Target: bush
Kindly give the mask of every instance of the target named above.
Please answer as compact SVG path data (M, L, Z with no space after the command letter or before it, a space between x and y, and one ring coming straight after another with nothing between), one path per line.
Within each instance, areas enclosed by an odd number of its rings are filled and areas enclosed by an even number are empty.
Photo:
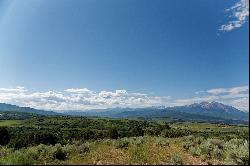
M215 146L211 154L213 157L219 160L221 160L223 157L223 151L217 146Z
M113 129L110 129L108 133L109 137L109 138L113 139L117 139L119 136L118 131L116 129L112 128Z
M221 140L217 139L213 139L209 142L211 142L211 144L216 146L220 149L222 149L224 145L224 142Z
M194 137L193 141L195 145L199 145L205 140L204 137Z
M0 158L2 158L8 155L12 152L12 150L4 146L0 146Z
M49 145L50 144L54 145L58 142L58 138L53 133L47 132L35 133L31 132L33 133L18 134L13 138L10 140L9 145L11 147L16 148L14 149L19 149L23 147L28 147L30 145L34 145L45 144Z
M60 144L57 144L54 146L55 150L53 156L55 159L61 160L65 160L67 158L67 154L62 148Z
M141 146L139 145L143 144L144 140L144 137L140 136L141 137L134 137L133 142L132 143L137 146Z
M18 150L13 153L12 153L7 157L4 159L3 159L2 163L6 165L30 165L34 164L34 161L32 157L26 153L25 154L25 149L21 149L23 150Z
M7 145L9 143L10 139L10 137L9 133L7 129L3 127L0 127L0 145Z
M248 140L242 141L244 140L238 139L233 139L226 143L226 147L228 154L228 156L227 157L232 160L233 160L234 163L241 165L248 165L249 163L249 144Z
M182 146L187 152L191 146L192 148L192 142L188 141L184 141L182 144Z
M183 159L179 156L177 154L173 154L171 157L171 161L173 165L183 165Z
M56 145L54 144L58 143L58 139L53 133L47 132L42 132L44 133L34 134L34 142L36 145L39 144L45 144L50 145L48 144Z
M211 154L213 150L213 147L211 143L209 142L211 141L204 141L204 142L200 144L201 155L202 154L208 156L206 157L211 157Z
M62 150L67 153L67 155L68 157L70 153L74 153L81 154L86 153L90 151L90 143L86 142L84 143L80 142L76 142L73 144L67 144L62 147Z
M30 144L29 137L26 137L26 140L24 136L21 136L19 135L11 139L8 145L8 146L13 148L16 149L14 150L19 149L23 147L26 147Z
M76 152L80 154L89 152L90 150L90 144L89 143L86 143L82 144L80 146L76 146Z
M189 149L192 155L195 156L200 156L201 154L201 149L200 148L196 146L197 147L190 147L190 149Z
M157 146L164 147L169 146L170 143L168 139L161 137L156 137L156 144Z
M44 160L49 159L53 160L53 156L54 152L53 150L53 146L51 145L47 146L49 145L40 144L40 145L33 147L28 148L28 152L29 151L33 152L33 156L35 156L36 152L38 156L36 159L41 160L39 159Z
M120 139L115 142L115 147L118 148L122 148L127 149L129 145L129 139L125 137L125 138Z
M248 140L238 139L232 139L227 142L222 141L224 140L216 139L208 139L203 141L202 142L203 138L196 138L192 136L188 136L187 138L186 136L182 145L184 149L189 151L193 156L197 156L204 155L204 157L209 158L213 158L218 160L223 161L226 159L226 161L231 163L232 162L236 164L240 164L243 165L248 164L249 160L249 144Z
M144 134L144 129L143 131L142 127L138 126L134 126L130 131L130 136L134 137L143 136Z

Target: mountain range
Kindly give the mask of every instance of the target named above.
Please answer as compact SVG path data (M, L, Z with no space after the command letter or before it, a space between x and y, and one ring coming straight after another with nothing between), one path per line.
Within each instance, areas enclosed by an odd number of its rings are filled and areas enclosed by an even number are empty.
M62 114L52 111L48 111L40 110L28 107L21 107L14 105L4 103L0 103L0 111L3 112L9 112L7 111L16 112L20 112L31 113L41 115L62 115Z
M122 118L133 118L137 117L150 118L159 118L180 119L184 120L205 121L223 121L227 120L236 121L248 121L249 117L249 113L241 111L231 106L226 105L216 102L202 102L200 103L195 103L190 105L170 107L158 107L136 108L116 108L102 109L87 111L81 112L83 111L71 111L65 112L65 114L77 116L97 116L101 117Z
M33 113L41 115L51 115L58 116L56 115L79 116L86 116L91 117L95 116L99 117L120 118L145 118L143 119L161 118L174 119L188 121L199 121L216 122L239 123L249 123L249 113L241 111L231 106L225 105L221 103L216 102L212 102L207 102L195 103L190 105L170 107L163 107L165 106L158 107L136 108L114 108L100 109L80 111L66 111L63 113L59 113L51 111L38 110L33 108L27 107L19 107L19 106L2 103L0 103L0 111L7 111L24 112Z

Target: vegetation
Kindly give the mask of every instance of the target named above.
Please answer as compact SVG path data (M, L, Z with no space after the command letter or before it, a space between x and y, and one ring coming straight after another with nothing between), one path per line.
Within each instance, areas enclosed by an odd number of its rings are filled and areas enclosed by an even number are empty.
M8 144L9 140L10 140L10 136L8 130L6 128L2 127L0 127L0 145L4 145Z
M181 122L169 123L162 121L150 121L143 119L136 120L122 119L107 119L61 116L35 116L35 117L19 120L1 120L0 135L0 164L19 164L23 165L36 164L172 164L177 165L190 164L235 164L243 165L249 163L249 133L248 126L217 124Z

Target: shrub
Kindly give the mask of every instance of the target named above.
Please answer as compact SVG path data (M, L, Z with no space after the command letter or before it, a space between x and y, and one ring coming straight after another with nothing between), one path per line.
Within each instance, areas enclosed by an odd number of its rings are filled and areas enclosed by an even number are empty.
M139 136L143 136L144 134L144 129L143 131L142 127L138 126L134 126L130 131L130 136L138 137Z
M2 158L6 156L12 152L12 150L11 149L4 146L0 146L0 158Z
M190 147L194 146L193 145L193 142L190 140L185 140L187 141L183 141L182 146L186 151L188 151Z
M204 141L204 137L194 137L193 141L195 145L199 145Z
M192 155L195 156L200 156L201 154L201 149L200 148L196 146L197 147L190 147L190 149L189 149Z
M67 153L67 155L68 157L70 153L74 153L81 154L86 153L90 151L90 147L88 146L90 146L88 142L84 143L77 143L79 142L75 143L71 145L72 144L67 144L62 147L62 150Z
M162 147L164 147L169 146L169 142L170 143L168 139L161 137L157 137L156 140L156 145Z
M213 139L209 142L211 142L211 144L216 146L220 149L222 149L224 145L224 142L221 140L217 139Z
M189 141L193 141L196 137L193 135L188 135L190 136L186 136L185 135L184 140Z
M82 143L79 147L78 145L76 149L77 151L77 152L81 154L82 153L86 153L90 151L90 147L91 143L87 142L83 144Z
M171 157L171 161L173 165L183 165L183 159L179 156L177 154L173 154Z
M226 147L228 154L228 156L227 157L232 160L237 164L242 165L248 165L249 163L249 143L246 139L245 141L241 140L233 139L235 140L229 140L231 141L227 142ZM234 143L236 144L231 144Z
M245 140L241 139L233 138L235 139L231 139L231 140L227 142L227 145L231 146L229 145L234 145L238 146L244 142L244 141Z
M33 158L29 155L26 152L25 154L25 149L21 149L23 150L18 150L13 153L12 153L3 160L2 163L8 165L32 165L34 162Z
M17 135L15 138L11 139L8 145L9 147L13 147L15 149L19 149L23 147L27 147L28 146L30 142L28 137L26 137L26 140L24 136Z
M46 145L50 144L54 145L58 142L58 138L52 133L48 132L44 132L42 133L38 133L40 134L35 133L34 136L34 143L37 144L48 144Z
M137 146L141 145L141 143L142 145L144 141L144 137L140 136L141 137L135 137L133 141L133 144Z
M10 137L9 133L7 129L3 127L0 127L0 145L7 145L9 143L10 139Z
M17 134L15 137L10 140L9 145L11 147L16 148L14 149L19 149L23 147L28 147L30 145L49 144L53 144L53 145L58 142L58 138L53 133L47 132L43 132L39 133L29 133Z
M211 154L213 150L212 143L211 145L210 141L203 141L205 142L201 143L199 147L200 147L201 153L202 154L207 155L205 156L211 157Z
M166 129L161 132L161 136L170 138L174 138L190 135L191 133L191 131L185 129L181 129L177 128L178 129L172 128L170 129Z
M115 142L115 147L118 148L123 148L127 149L129 145L129 139L125 137L125 138L120 139Z
M38 145L39 146L29 148L30 151L31 149L31 152L33 148L35 150L32 151L38 151L37 152L39 157L37 158L40 159L44 160L47 159L53 159L53 153L54 155L53 146L51 145L47 145L42 144Z
M118 131L116 129L112 128L111 128L108 133L109 137L109 138L113 139L117 139L119 136Z
M67 154L62 148L60 144L56 144L55 146L55 150L53 156L55 159L61 160L65 160L67 158Z
M217 146L215 146L211 154L213 157L219 160L222 159L223 155L223 153L221 149Z

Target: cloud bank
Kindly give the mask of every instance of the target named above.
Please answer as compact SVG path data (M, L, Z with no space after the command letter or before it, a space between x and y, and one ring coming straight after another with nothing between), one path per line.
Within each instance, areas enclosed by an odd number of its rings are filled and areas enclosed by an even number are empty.
M119 107L133 107L131 108L139 107L162 106L178 106L190 104L197 102L208 101L216 101L233 106L241 110L245 111L249 111L249 86L243 86L228 88L217 88L195 92L195 96L190 98L182 99L175 99L170 96L155 96L143 93L129 92L127 90L103 91L98 92L90 90L86 88L72 88L63 90L59 92L55 91L37 92L32 92L25 88L20 86L13 88L0 88L0 102L5 103L15 104L21 106L26 106L39 109L50 110L62 111L67 110L85 110L106 108Z
M230 31L236 28L238 28L242 26L247 20L249 16L249 0L240 0L240 1L230 8L225 10L225 11L230 13L231 14L230 17L234 18L233 20L228 22L227 24L221 25L220 29L218 30L223 31Z

